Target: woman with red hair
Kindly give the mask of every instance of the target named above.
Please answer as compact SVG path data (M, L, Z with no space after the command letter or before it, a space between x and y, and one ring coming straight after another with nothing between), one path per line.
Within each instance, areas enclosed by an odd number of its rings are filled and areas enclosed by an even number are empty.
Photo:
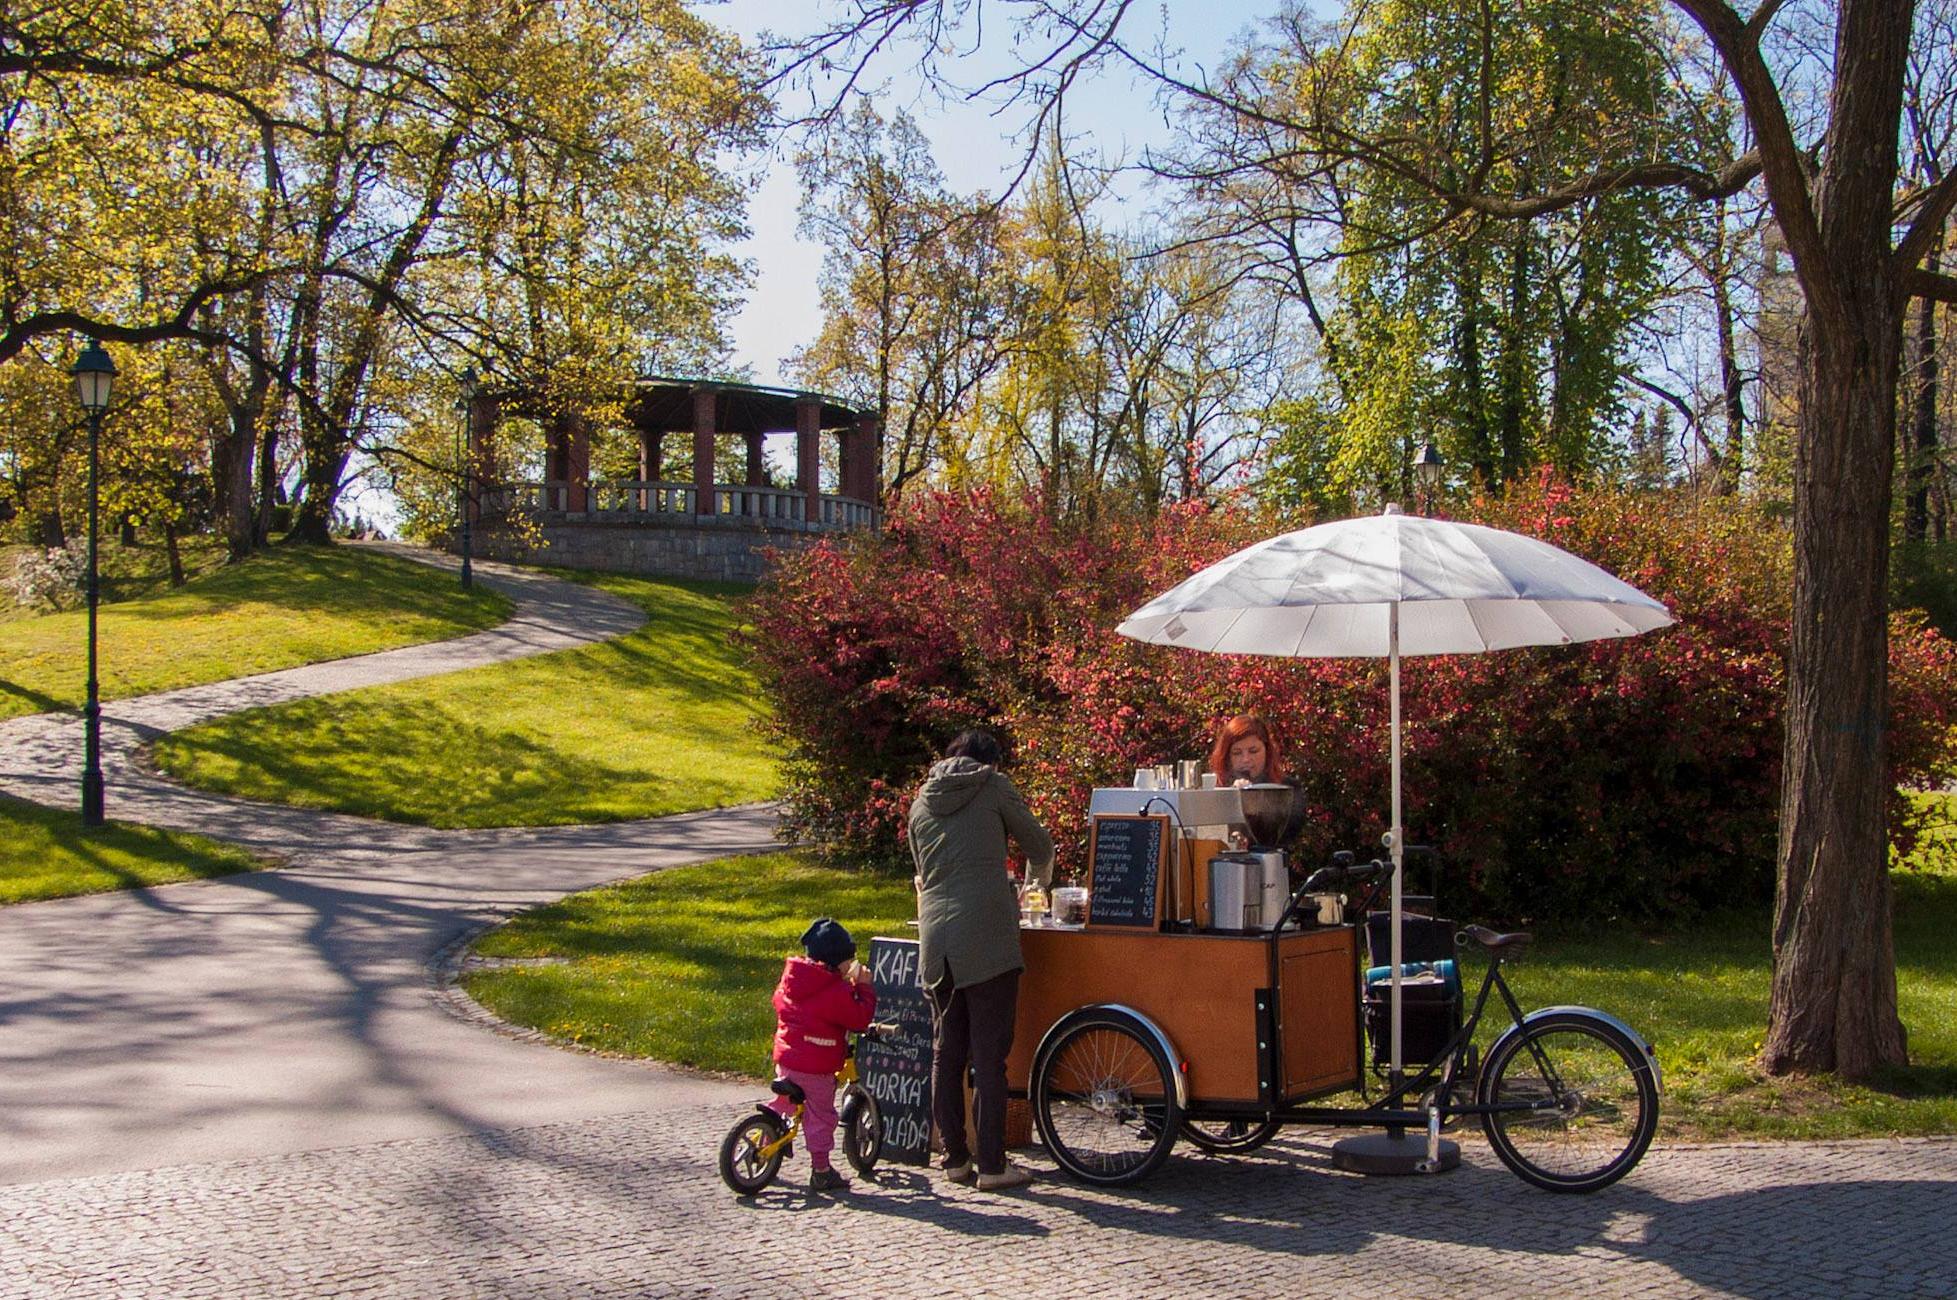
M1210 756L1210 766L1219 787L1226 788L1233 785L1282 784L1292 788L1291 812L1277 843L1266 847L1283 847L1304 824L1303 796L1296 781L1286 774L1281 746L1267 722L1259 716L1245 714L1231 718L1219 731Z
M1240 783L1251 784L1284 782L1285 776L1281 747L1273 736L1268 724L1260 716L1245 714L1231 718L1219 732L1210 755L1210 766L1220 788Z

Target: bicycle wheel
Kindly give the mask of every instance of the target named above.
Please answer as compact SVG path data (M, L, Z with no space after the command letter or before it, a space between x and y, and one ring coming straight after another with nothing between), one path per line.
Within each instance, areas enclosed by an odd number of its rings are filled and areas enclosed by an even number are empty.
M719 1154L719 1169L722 1180L739 1195L754 1195L774 1181L782 1162L783 1151L764 1156L762 1150L787 1132L781 1119L769 1113L756 1112L743 1117L725 1136Z
M1181 1126L1182 1136L1201 1149L1215 1154L1244 1154L1255 1150L1270 1140L1282 1126L1275 1120L1230 1119L1226 1120L1199 1120L1185 1119Z
M1075 1178L1094 1185L1113 1186L1135 1182L1159 1167L1171 1151L1181 1122L1169 1060L1153 1038L1127 1016L1091 1012L1062 1028L1034 1066L1033 1109L1042 1140L1059 1166Z
M861 1088L853 1087L846 1094L841 1113L841 1140L846 1159L859 1174L869 1175L879 1160L883 1141L880 1111L875 1098Z
M1526 1104L1528 1109L1496 1111L1482 1116L1483 1128L1498 1157L1517 1175L1537 1187L1556 1192L1590 1192L1611 1184L1635 1166L1650 1145L1658 1120L1658 1092L1651 1065L1643 1047L1605 1020L1578 1012L1562 1012L1532 1020L1521 1032L1498 1043L1482 1073L1477 1100L1487 1106Z

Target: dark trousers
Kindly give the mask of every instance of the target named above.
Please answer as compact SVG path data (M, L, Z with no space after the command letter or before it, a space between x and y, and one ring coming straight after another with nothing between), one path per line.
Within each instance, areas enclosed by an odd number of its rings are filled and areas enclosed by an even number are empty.
M979 1173L999 1173L1005 1169L1004 1129L1006 1094L1006 1062L1013 1040L1019 970L974 985L930 992L935 1021L933 1085L933 1117L942 1135L948 1164L962 1164L973 1157L968 1145L963 1085L968 1065L974 1072L976 1154Z

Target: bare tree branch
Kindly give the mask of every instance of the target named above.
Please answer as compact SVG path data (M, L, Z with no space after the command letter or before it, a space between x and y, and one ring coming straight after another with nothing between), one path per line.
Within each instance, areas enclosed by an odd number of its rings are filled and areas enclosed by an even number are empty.
M1924 191L1915 217L1908 231L1893 255L1894 269L1905 275L1915 270L1931 250L1953 210L1957 210L1957 171L1952 171Z

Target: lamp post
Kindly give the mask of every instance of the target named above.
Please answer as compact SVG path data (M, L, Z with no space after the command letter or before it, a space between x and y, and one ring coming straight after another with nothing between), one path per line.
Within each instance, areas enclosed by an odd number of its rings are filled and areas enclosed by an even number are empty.
M479 387L479 379L473 367L466 367L459 379L459 406L461 417L458 433L458 456L460 468L458 510L460 522L461 562L461 584L464 589L472 589L472 524L469 508L473 448L470 433L475 398Z
M1429 441L1423 443L1413 460L1412 465L1415 477L1426 499L1425 509L1431 509L1431 498L1443 474L1445 463L1435 444Z
M110 404L116 368L110 356L95 340L88 343L71 368L79 401L88 418L89 430L87 614L87 673L85 713L85 761L82 782L82 825L99 826L104 822L104 782L100 764L100 718L98 672L97 612L99 597L98 562L98 507L99 435L102 416Z

